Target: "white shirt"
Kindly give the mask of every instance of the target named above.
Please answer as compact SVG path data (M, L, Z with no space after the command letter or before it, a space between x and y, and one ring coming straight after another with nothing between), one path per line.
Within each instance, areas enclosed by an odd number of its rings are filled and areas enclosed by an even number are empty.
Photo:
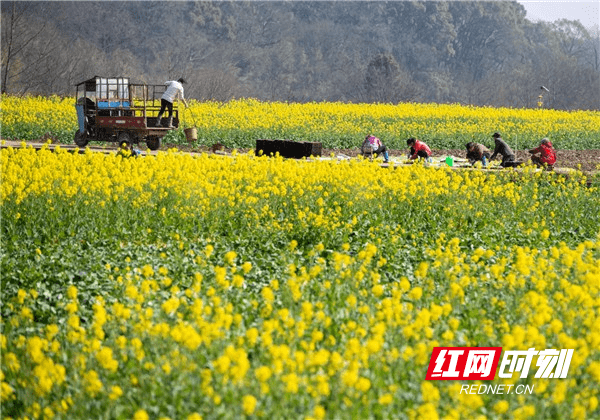
M161 98L173 103L178 96L182 99L184 99L184 89L181 83L177 81L168 81L164 84L169 86L167 88Z

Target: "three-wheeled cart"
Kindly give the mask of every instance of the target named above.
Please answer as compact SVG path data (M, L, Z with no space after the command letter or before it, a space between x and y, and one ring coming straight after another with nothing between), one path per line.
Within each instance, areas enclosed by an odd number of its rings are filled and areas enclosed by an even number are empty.
M169 131L179 127L179 109L173 108L173 114L172 127L156 126L157 118L160 108L161 97L166 89L165 85L134 84L129 82L129 78L123 77L102 77L97 76L76 85L76 108L79 127L74 136L75 143L80 147L84 147L91 141L114 142L120 143L124 141L130 144L145 142L150 150L157 150L160 146L162 139Z

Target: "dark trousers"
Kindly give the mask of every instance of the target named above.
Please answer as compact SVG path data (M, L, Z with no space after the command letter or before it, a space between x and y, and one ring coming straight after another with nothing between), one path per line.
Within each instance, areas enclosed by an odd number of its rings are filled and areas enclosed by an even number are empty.
M517 165L515 162L515 156L513 155L506 155L508 156L503 156L502 162L501 162L500 166L505 167L516 167Z
M481 160L485 157L488 161L490 158L490 154L486 152L480 157L478 153L476 152L467 152L467 156L466 154L467 159L468 159L472 161L477 161Z
M425 151L421 150L417 153L417 157L425 158L426 160L429 156L428 155ZM410 152L411 156L414 155L415 151L414 147L411 147L411 151Z
M369 146L365 149L367 150L363 150L363 155L371 155L375 154L380 155L387 151L387 149L385 145L383 145L378 148L379 149L374 150Z
M160 119L162 116L166 108L168 111L168 118L172 117L173 113L173 103L168 101L169 100L161 99L161 107L157 118Z
M378 155L382 154L387 150L385 145L383 145L378 148L378 149L373 152L374 153Z

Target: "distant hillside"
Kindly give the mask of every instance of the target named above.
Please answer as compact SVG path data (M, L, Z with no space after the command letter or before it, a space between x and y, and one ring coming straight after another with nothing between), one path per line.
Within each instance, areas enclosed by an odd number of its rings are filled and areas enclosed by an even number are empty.
M141 81L158 82L184 75L189 82L186 92L190 97L223 101L235 97L250 96L265 100L378 102L429 101L498 106L537 107L542 84L551 90L542 98L543 106L561 109L600 109L600 44L598 34L591 35L576 22L563 21L559 24L532 23L526 19L524 8L516 2L403 2L305 1L273 2L82 2L2 2L2 90L11 93L31 92L69 94L74 83L95 74L124 74Z

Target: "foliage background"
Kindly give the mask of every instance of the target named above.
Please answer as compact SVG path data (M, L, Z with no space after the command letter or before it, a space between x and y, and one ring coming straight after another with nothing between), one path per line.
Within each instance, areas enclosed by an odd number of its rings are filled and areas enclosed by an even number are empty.
M2 92L72 95L74 84L95 76L128 76L137 81L151 84L186 76L188 97L200 100L226 101L232 98L251 97L262 100L299 102L324 101L397 103L411 101L525 108L537 107L538 97L543 92L544 107L565 110L600 109L600 29L584 28L579 22L563 20L551 24L529 21L522 5L514 1L376 1L205 2L201 1L169 2L144 1L138 2L20 2L2 1L2 19ZM549 88L549 94L541 90L540 85Z

